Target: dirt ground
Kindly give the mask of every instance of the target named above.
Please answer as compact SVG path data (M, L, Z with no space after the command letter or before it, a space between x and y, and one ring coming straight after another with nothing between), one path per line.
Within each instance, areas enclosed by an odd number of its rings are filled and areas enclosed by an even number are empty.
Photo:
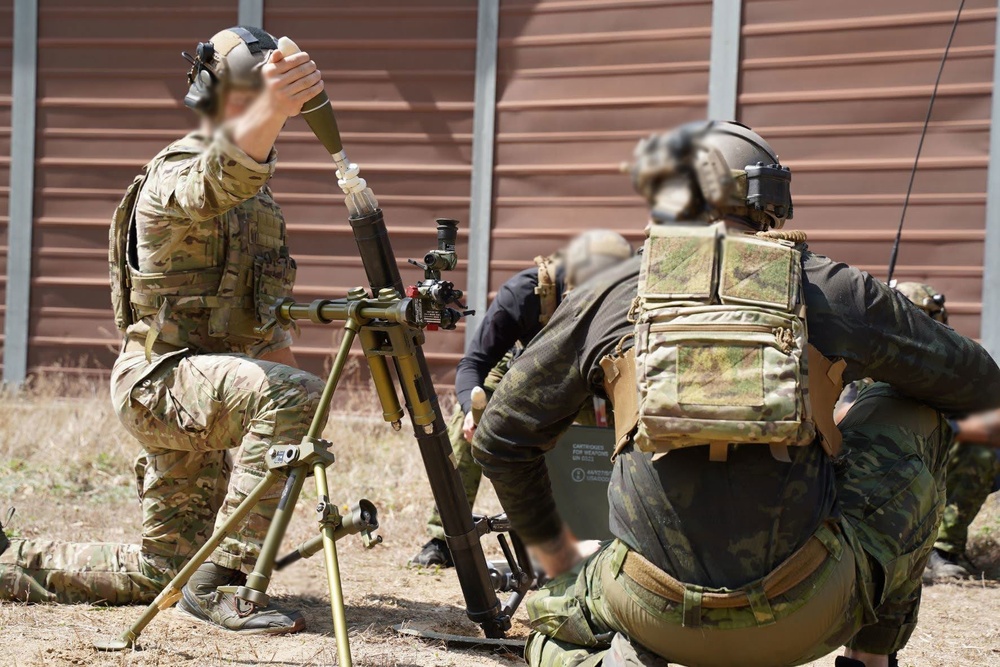
M352 651L357 665L523 665L518 652L457 647L398 635L391 627L400 623L460 634L473 634L477 630L467 619L454 572L408 569L405 562L425 540L423 531L431 496L414 442L358 415L357 405L340 404L326 435L334 442L338 460L329 474L335 502L346 506L365 496L378 506L385 543L367 552L354 537L339 543ZM102 389L71 388L78 398L54 398L67 387L46 384L33 394L0 394L0 508L17 505L14 536L83 541L135 541L139 533L139 510L130 471L137 447L117 425ZM142 635L142 650L100 655L90 647L94 640L114 636L139 615L140 609L0 603L0 665L23 667L39 665L146 666L334 665L337 659L322 561L315 558L276 574L270 591L285 605L303 610L308 622L308 631L289 637L239 637L187 619L174 609L162 613ZM918 628L901 658L901 665L926 667L1000 664L1000 500L995 494L975 523L972 554L990 572L975 582L926 588ZM312 535L314 492L308 485L286 543L293 545ZM527 633L522 610L517 615L512 635L522 637ZM498 509L492 494L477 508L487 512ZM832 655L813 665L833 667Z

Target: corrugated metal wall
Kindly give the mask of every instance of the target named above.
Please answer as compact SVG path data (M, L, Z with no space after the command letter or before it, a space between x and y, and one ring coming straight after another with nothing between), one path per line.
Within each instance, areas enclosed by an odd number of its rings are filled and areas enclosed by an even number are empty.
M115 357L118 337L111 320L107 275L107 240L109 219L128 184L145 161L191 126L191 113L180 104L185 88L180 50L190 50L200 36L211 35L218 26L235 22L236 0L208 4L195 0L135 4L113 1L40 0L39 21L34 253L32 284L29 369L43 371L59 364L108 369Z
M711 1L641 0L504 0L501 4L499 43L494 227L492 243L491 290L496 290L503 281L540 253L552 251L577 232L600 227L614 228L638 244L645 224L645 209L618 168L630 155L637 140L650 132L706 116L711 31Z
M8 214L11 129L11 106L13 23L13 0L0 0L0 26L5 26L0 32L0 332L3 332L5 313L5 298ZM3 344L0 340L0 354L3 350ZM2 353L0 355L0 367L2 367Z
M808 230L815 250L866 269L883 279L934 81L957 9L957 3L928 0L881 2L845 0L835 3L806 3L793 0L746 0L744 7L743 49L739 103L739 117L767 137L793 172L795 217L790 226ZM988 159L996 6L991 0L968 0L945 69L911 197L896 273L897 279L927 281L946 293L953 326L966 335L978 337L981 303L986 173Z
M379 0L348 8L321 0L289 0L265 3L264 27L274 35L289 35L320 64L350 159L358 163L382 206L404 282L411 283L423 276L406 259L419 259L436 244L435 217L452 217L461 220L459 252L464 260L448 278L464 287L471 164L473 94L475 73L476 5L468 0L429 0L419 3ZM294 119L278 141L279 168L271 184L289 222L290 245L299 265L297 297L304 300L342 297L349 288L366 282L331 162L302 119ZM429 332L425 349L434 374L444 385L449 384L462 349L462 328L455 332ZM304 325L295 352L315 370L329 354L336 326Z
M712 4L710 0L501 0L490 292L539 253L551 251L579 230L603 226L618 229L637 242L641 238L645 211L618 169L639 136L706 115ZM39 371L63 363L107 370L114 356L116 336L110 321L105 258L108 217L138 166L194 122L182 105L184 64L178 53L237 20L236 0L208 5L190 0L126 3L116 0L40 0L37 145L30 369ZM745 0L738 115L768 137L795 172L796 226L811 231L813 248L883 275L930 91L955 10L935 0L817 3L788 0ZM362 167L383 205L406 281L418 277L404 259L421 256L434 242L434 216L456 217L464 222L459 251L466 254L477 8L473 0L374 0L350 9L319 0L267 0L263 25L274 34L287 34L312 53L324 72L350 154ZM955 324L964 334L978 334L995 10L989 0L969 0L949 59L915 188L898 268L899 278L928 280L947 292ZM334 297L364 280L329 162L301 120L295 119L279 142L279 167L272 186L290 221L292 248L300 261L299 298ZM461 331L430 334L427 354L443 387L449 383L462 346ZM306 326L296 349L309 368L320 371L335 333L332 327ZM0 78L0 157L9 151L9 75ZM0 33L0 70L9 74L11 39ZM8 161L0 158L0 206L6 211ZM10 25L12 0L0 0L0 22ZM0 226L0 248L5 247L6 218ZM454 278L463 286L466 258Z

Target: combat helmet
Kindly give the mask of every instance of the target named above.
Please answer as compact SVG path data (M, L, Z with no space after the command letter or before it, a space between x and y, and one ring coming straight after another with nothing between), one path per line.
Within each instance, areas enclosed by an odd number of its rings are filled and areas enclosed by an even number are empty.
M945 305L945 295L939 292L929 285L916 282L904 282L900 283L894 280L889 285L904 296L911 302L926 313L933 319L944 324L948 324L948 317Z
M277 40L270 34L260 28L244 26L236 26L218 32L207 42L199 43L194 57L184 51L182 55L192 64L188 76L189 89L184 99L185 105L209 117L217 115L223 105L222 101L227 91L235 89L252 90L259 88L262 82L260 70L267 61L271 52L277 49Z
M777 154L766 141L746 125L733 121L700 121L686 124L670 132L651 135L636 145L632 164L627 165L634 188L650 203L653 220L664 222L681 219L713 221L727 216L739 218L761 231L780 228L794 214L790 190L791 172L780 164Z
M567 289L578 286L604 270L633 256L633 246L621 235L608 229L596 229L579 234L569 244L563 253L564 270Z

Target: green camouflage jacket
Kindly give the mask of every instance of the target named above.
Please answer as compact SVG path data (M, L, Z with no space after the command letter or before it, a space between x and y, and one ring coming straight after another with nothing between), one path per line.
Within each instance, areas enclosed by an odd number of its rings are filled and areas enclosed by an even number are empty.
M611 530L627 544L682 581L713 586L737 586L766 574L793 552L835 508L834 465L819 446L792 448L792 464L775 461L766 447L734 448L724 469L710 462L704 447L675 451L656 461L629 445L617 460L609 489ZM636 293L640 261L637 257L571 293L540 335L510 369L478 427L473 451L493 485L515 528L529 544L554 538L562 526L550 490L543 456L594 393L601 394L603 375L598 362L634 329L626 317ZM982 347L929 317L888 286L865 273L805 250L803 254L803 288L810 342L827 357L846 360L845 382L867 377L893 384L910 396L946 412L968 412L993 408L1000 400L1000 370Z

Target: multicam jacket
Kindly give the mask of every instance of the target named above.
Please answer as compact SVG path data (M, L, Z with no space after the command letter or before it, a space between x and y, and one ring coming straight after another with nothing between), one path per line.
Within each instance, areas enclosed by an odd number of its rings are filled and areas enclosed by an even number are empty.
M260 329L268 321L267 306L276 298L290 293L296 267L286 248L284 219L266 184L274 170L276 157L273 151L265 163L256 162L220 131L211 137L195 132L167 147L149 163L137 197L128 252L130 266L117 269L129 273L132 288L126 298L130 302L134 323L127 329L128 336L145 340L152 327L157 341L197 352L237 352L255 355L290 345L290 335L280 328Z

